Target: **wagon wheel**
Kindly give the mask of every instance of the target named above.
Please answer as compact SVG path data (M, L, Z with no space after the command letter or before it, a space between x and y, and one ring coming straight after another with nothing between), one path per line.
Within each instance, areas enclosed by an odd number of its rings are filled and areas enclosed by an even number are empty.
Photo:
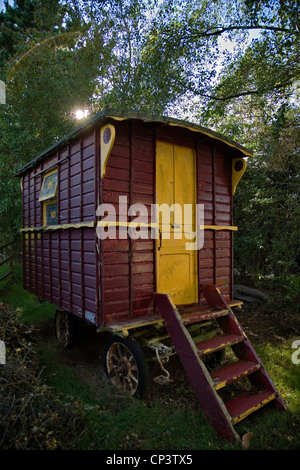
M105 358L105 371L108 376L116 387L124 391L128 392L133 396L138 398L142 397L148 386L149 380L149 372L147 362L144 354L141 348L137 342L130 338L125 338L115 335L110 338L106 346L104 358Z
M75 317L65 310L57 309L55 317L55 329L56 337L60 345L61 345L65 348L70 348L74 345L75 339Z

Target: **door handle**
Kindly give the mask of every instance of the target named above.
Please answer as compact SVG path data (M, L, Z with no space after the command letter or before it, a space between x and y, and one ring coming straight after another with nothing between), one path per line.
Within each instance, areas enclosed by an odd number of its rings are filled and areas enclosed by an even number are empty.
M158 250L160 250L162 245L162 232L159 228L159 241Z

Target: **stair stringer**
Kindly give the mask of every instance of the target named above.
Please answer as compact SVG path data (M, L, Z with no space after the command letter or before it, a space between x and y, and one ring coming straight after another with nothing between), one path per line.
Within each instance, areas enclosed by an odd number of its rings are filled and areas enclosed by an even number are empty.
M202 286L202 292L208 304L212 308L227 308L229 312L227 317L217 318L217 322L223 331L231 331L237 334L241 334L245 337L244 341L232 347L232 349L238 358L240 358L255 362L261 366L255 374L251 374L248 378L253 385L262 387L276 393L276 398L274 401L278 409L285 410L287 409L285 402L281 397L271 378L267 372L262 362L235 315L218 290L214 285L208 285L206 286Z
M165 326L173 343L179 357L188 377L192 384L199 402L208 420L221 436L230 441L234 441L240 439L240 437L234 428L229 414L224 404L215 389L213 381L204 363L199 357L197 350L192 338L184 325L181 317L177 309L170 296L167 294L154 293L154 298L156 306L160 314L165 321Z
M261 387L271 390L277 395L274 401L278 409L285 410L287 409L286 404L285 404L271 378L266 370L264 365L257 353L255 349L242 328L239 323L234 313L229 308L229 313L227 317L229 321L232 321L232 325L234 325L237 332L240 332L244 334L245 338L243 342L236 345L237 346L232 346L232 348L237 357L240 358L255 362L260 365L259 370L254 374L252 374L248 377L250 381L254 386Z

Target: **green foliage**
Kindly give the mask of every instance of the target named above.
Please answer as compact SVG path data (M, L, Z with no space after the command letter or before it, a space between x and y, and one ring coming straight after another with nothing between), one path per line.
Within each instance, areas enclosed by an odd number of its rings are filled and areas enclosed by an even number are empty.
M1 302L5 302L14 308L22 317L22 321L25 323L33 323L39 321L54 319L56 307L54 305L44 301L39 301L36 296L23 289L22 284L22 264L16 263L13 268L13 272L11 276L0 282L0 294Z
M0 209L1 224L0 229L0 238L14 238L19 236L18 232L21 225L21 192L19 182L14 176L16 170L75 127L75 120L72 114L77 108L88 104L93 93L102 58L94 53L95 48L101 49L102 41L100 37L92 38L89 42L84 40L86 32L83 22L57 0L42 2L38 0L27 0L22 2L16 2L13 7L8 5L5 13L1 13L0 22L0 40L8 45L3 51L2 59L4 66L2 70L5 74L7 88L6 105L0 105L0 150L1 154ZM11 40L5 43L8 34ZM22 14L26 10L27 16ZM81 37L81 43L77 40Z
M300 273L299 264L300 260L299 241L299 194L296 176L299 169L299 163L295 160L295 167L292 173L289 169L292 161L288 160L287 165L280 170L276 170L269 165L252 166L250 161L247 172L239 186L234 201L234 220L239 226L239 232L235 239L235 265L240 272L250 274L253 279L268 279L276 287L281 288L292 274L296 276Z
M299 275L299 250L297 241L299 237L299 113L297 92L299 83L299 41L297 1L281 1L228 0L189 2L185 0L168 1L72 0L16 0L13 6L6 3L6 10L0 14L1 73L7 84L7 105L0 107L0 172L0 238L17 238L21 220L21 193L18 181L12 176L18 168L74 128L76 124L73 113L78 108L86 108L92 114L107 106L128 110L134 110L200 120L201 124L217 129L253 150L256 156L248 161L248 169L238 188L235 198L235 222L240 228L236 241L236 262L238 268L257 277L273 276L277 283L288 285L287 277ZM228 46L233 38L236 46L231 50ZM250 32L256 33L251 40Z
M300 269L299 240L300 230L299 195L299 55L299 33L297 25L297 2L256 2L251 0L243 2L245 7L240 23L225 26L226 30L236 35L238 46L233 54L227 54L219 81L213 89L206 106L198 115L208 127L212 127L246 146L254 151L254 157L249 158L246 172L238 186L234 201L234 223L240 227L235 239L235 266L240 273L244 281L275 288L280 291L293 308L297 308L297 279ZM253 28L260 30L260 35L256 37L243 49L241 31L249 31Z
M284 297L286 288L286 298L296 309L297 305L297 295L291 295L291 288L287 287L300 272L300 257L299 246L300 224L299 198L300 188L299 173L300 169L299 150L299 111L296 104L289 105L285 102L278 102L274 97L268 101L256 96L227 102L225 109L229 114L215 113L210 122L227 135L253 149L255 157L248 158L247 169L237 188L234 198L234 223L240 227L234 240L235 266L245 282L249 282L245 276L250 274L250 282L280 289Z
M300 276L287 276L286 280L287 284L283 286L286 290L286 294L285 298L291 302L297 304L299 307L300 293Z
M32 326L25 324L12 307L0 303L0 337L5 340L6 352L6 364L0 367L0 390L1 394L0 409L1 416L0 427L0 444L1 450L42 450L65 449L73 448L82 430L84 421L81 409L74 400L67 404L61 401L58 396L45 382L41 377L41 371L35 347L33 341Z
M87 355L82 354L83 348L63 351L52 344L53 325L45 320L41 305L33 295L31 300L40 310L40 316L36 316L32 326L10 308L1 303L0 321L2 312L11 310L9 321L3 315L0 324L9 347L8 356L10 367L2 370L2 403L5 413L9 410L8 421L3 423L5 448L36 449L65 449L90 450L94 449L111 450L180 450L185 451L198 450L236 450L241 448L240 443L231 444L220 438L210 425L202 412L191 397L186 387L156 388L141 402L116 390L104 375L100 365L95 366L98 348L90 349ZM264 409L239 423L236 428L241 437L250 430L253 434L249 450L283 450L299 448L300 425L299 402L300 367L291 362L292 350L290 340L255 345L257 351L273 381L287 403L289 410L285 412ZM40 331L43 324L48 326L47 341L34 342L32 336L35 331ZM15 371L22 380L21 386L12 380ZM17 305L25 312L26 296ZM103 341L100 335L96 343ZM171 378L177 381L177 375ZM178 376L183 372L178 369Z
M13 177L16 170L76 126L73 112L78 108L86 108L93 114L106 106L193 119L218 130L254 151L254 157L248 159L248 168L234 195L234 224L240 226L235 238L235 265L241 274L250 274L251 282L276 289L295 312L299 311L300 276L299 129L299 1L220 0L191 2L186 0L82 0L15 0L13 5L5 2L6 10L0 13L0 56L1 78L7 84L7 105L0 105L0 218L0 240L15 239L19 250L19 229L21 225L21 193L18 180ZM174 408L173 397L156 402L150 399L150 406L112 399L111 389L98 405L79 377L66 365L58 367L58 357L45 350L39 350L41 361L47 367L45 375L49 383L68 400L76 393L83 401L82 412L86 422L81 444L82 448L128 449L232 448L215 437L203 416L186 408L178 401ZM291 345L286 343L284 348L270 345L259 352L279 387L285 391L289 405L295 414L274 415L252 422L254 433L252 445L256 449L299 448L297 433L299 429L299 370L291 367ZM46 320L53 317L53 306L39 302L18 284L11 286L9 279L0 285L1 298L23 312L25 321ZM56 447L51 429L43 435L48 448ZM30 418L23 416L30 439L34 438ZM43 398L43 388L35 405L49 410ZM57 416L50 412L50 424L55 429ZM241 422L241 432L248 432L247 426ZM189 412L189 422L183 419Z

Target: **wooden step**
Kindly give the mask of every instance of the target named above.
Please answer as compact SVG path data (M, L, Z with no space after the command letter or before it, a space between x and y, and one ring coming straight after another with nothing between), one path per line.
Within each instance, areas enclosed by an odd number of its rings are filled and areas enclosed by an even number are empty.
M215 389L218 390L224 387L229 384L239 380L244 377L254 372L260 368L260 364L244 360L239 360L239 361L232 363L214 371L210 374L213 380L215 385Z
M229 402L225 403L225 405L231 417L231 420L234 425L252 413L276 398L278 394L272 390L263 390L256 394L250 395L244 394L240 396L235 398Z
M201 357L207 354L212 353L219 350L229 346L233 345L242 341L245 339L245 335L229 334L221 334L223 335L216 336L212 338L195 343L198 351L199 356Z
M196 304L176 306L169 294L155 293L154 298L155 304L181 361L194 388L198 399L207 416L220 435L232 442L240 437L233 426L255 411L273 400L279 408L286 409L285 405L260 362L250 342L246 341L246 336L228 305L221 295L216 286L210 285L201 290L208 304L204 306ZM234 364L228 365L209 374L205 362L198 358L236 344L244 342L241 351L244 359L236 360ZM249 392L226 403L220 397L217 390L259 369L263 372L253 377L260 392L256 394ZM223 334L199 341L193 338L185 325L208 320L221 317L217 322ZM252 358L252 362L244 360L247 358Z
M207 310L203 311L196 311L192 312L188 311L181 314L181 317L183 321L184 325L187 325L203 321L205 321L220 317L227 315L228 315L229 311L230 310Z

